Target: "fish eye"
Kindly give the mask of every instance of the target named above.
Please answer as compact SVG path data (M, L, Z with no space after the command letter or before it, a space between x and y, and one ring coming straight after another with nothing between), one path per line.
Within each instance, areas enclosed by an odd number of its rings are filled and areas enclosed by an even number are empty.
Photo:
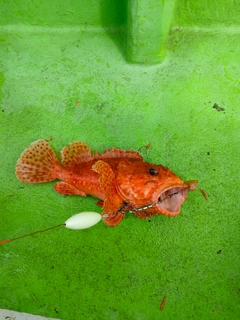
M150 168L148 171L150 175L156 176L158 174L158 170L153 168Z

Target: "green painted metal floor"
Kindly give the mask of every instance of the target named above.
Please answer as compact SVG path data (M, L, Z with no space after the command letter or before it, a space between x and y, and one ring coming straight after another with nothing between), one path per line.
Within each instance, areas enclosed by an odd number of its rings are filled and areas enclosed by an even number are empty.
M240 131L239 95L240 61L239 30L202 31L198 29L172 29L169 37L167 57L162 64L148 67L127 64L122 51L122 34L110 35L103 31L89 28L60 30L48 28L1 28L1 124L0 128L1 178L1 220L0 231L1 239L7 239L64 222L69 217L78 212L89 210L101 211L94 198L64 197L53 191L54 183L35 185L20 183L15 176L15 164L21 153L31 142L41 138L46 139L53 138L51 143L58 155L62 147L73 141L84 141L94 150L102 151L109 147L135 150L151 142L151 148L145 157L149 162L160 163L170 168L185 180L196 179L209 196L208 203L198 190L191 193L178 217L171 218L160 215L152 218L151 222L140 220L129 213L118 227L110 228L101 223L85 231L71 231L64 228L6 244L0 247L0 307L44 316L69 320L76 319L135 319L139 320L168 319L236 319L240 313L239 294L240 259L238 191L239 187ZM158 309L165 294L167 298L163 312Z

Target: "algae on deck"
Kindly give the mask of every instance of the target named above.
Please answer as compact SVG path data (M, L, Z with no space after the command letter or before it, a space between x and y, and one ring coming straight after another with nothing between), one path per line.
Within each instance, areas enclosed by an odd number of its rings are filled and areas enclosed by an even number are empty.
M53 183L34 185L20 183L15 176L15 165L22 151L34 140L54 138L50 143L58 154L62 147L73 141L84 141L92 148L100 152L109 147L137 150L151 141L151 147L145 158L150 162L166 165L185 180L196 179L209 196L208 203L197 190L190 194L178 217L155 216L150 222L137 219L129 213L118 227L110 228L100 223L93 228L82 231L57 230L0 246L0 307L60 319L159 319L211 319L217 315L219 319L236 319L240 311L239 298L239 215L237 203L237 192L240 178L238 168L240 155L239 146L240 139L239 86L240 73L239 16L240 1L204 1L192 2L188 0L164 1L69 1L11 2L4 0L1 5L0 38L0 75L1 121L0 129L1 175L1 239L11 238L65 221L70 216L80 211L99 210L93 198L63 197L54 192ZM164 34L161 49L154 41L155 29L144 10L149 4L149 13L155 5L170 11L165 17L165 29L156 29ZM162 314L158 309L165 294L167 298ZM148 43L153 50L146 57ZM133 43L136 49L130 50ZM135 19L131 25L130 17Z

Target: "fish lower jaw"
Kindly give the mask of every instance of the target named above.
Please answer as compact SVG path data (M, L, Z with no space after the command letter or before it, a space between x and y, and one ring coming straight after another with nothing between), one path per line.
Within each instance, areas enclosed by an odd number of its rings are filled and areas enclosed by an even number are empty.
M176 216L180 213L180 209L181 209L180 207L178 211L172 211L164 209L162 206L158 205L156 207L158 212L166 216Z

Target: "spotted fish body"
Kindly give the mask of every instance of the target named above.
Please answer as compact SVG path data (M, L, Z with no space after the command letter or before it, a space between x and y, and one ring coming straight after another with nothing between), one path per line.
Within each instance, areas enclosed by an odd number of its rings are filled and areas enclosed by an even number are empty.
M124 216L124 213L129 210L140 218L145 218L159 213L170 216L174 216L180 213L181 204L186 200L188 191L196 189L197 184L197 180L185 182L166 167L145 162L140 154L134 151L126 151L113 148L100 154L91 152L90 148L81 142L70 143L68 147L64 147L61 152L61 165L54 152L46 140L39 140L32 143L22 154L16 165L16 175L20 181L30 183L42 183L58 179L62 181L56 183L54 188L58 193L84 196L90 195L103 201L103 219L109 226L114 226L120 223Z

